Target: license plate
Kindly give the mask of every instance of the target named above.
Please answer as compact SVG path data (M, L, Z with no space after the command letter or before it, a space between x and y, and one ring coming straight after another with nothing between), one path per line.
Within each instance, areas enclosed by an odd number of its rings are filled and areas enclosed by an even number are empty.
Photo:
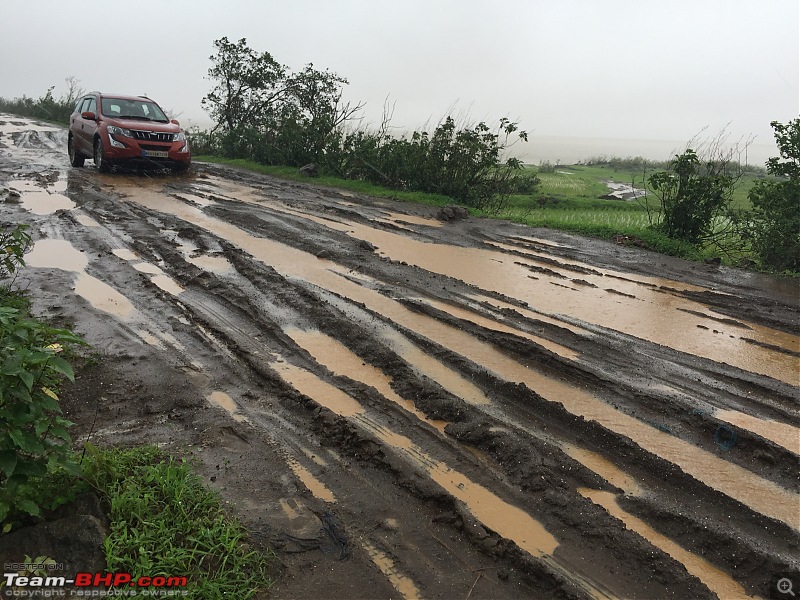
M142 150L142 157L163 158L168 158L168 151L160 151L146 150Z

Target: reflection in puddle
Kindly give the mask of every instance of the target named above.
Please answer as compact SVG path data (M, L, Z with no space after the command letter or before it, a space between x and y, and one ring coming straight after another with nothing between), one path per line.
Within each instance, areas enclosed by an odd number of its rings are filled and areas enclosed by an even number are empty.
M289 279L303 279L323 289L331 290L354 302L361 302L369 309L445 347L453 350L507 381L523 383L549 400L562 403L568 411L596 421L611 430L629 438L644 449L672 462L697 479L763 514L780 519L793 527L797 526L796 497L773 483L676 437L663 432L624 413L581 389L548 378L516 362L490 345L482 342L463 332L433 319L414 313L397 302L347 279L345 268L340 276L333 270L340 269L335 263L265 238L257 238L231 224L211 217L196 208L162 195L138 188L130 200L157 212L169 212L239 246ZM490 251L460 248L452 249L458 251L468 250L464 263L444 261L454 269L470 272L470 260ZM771 365L780 373L787 374L779 364L778 353L756 351L760 358L777 358ZM500 265L491 263L491 272L499 281L506 281ZM684 300L668 294L656 293L660 300L682 304ZM685 330L677 322L669 324L675 336L685 336ZM587 320L592 321L601 313L595 307L606 305L601 302L587 306L593 308ZM563 298L556 297L558 308L550 312L563 312ZM350 409L354 415L364 410L356 403ZM679 319L686 314L676 310L669 318ZM324 400L324 394L313 394L316 401ZM796 371L796 359L792 358L791 373ZM665 316L659 313L655 316L661 322ZM436 244L424 244L427 251ZM730 351L727 342L723 341L725 351ZM295 376L290 372L281 375ZM640 317L647 320L647 313ZM530 300L538 304L535 297Z
M410 578L398 570L395 565L393 560L385 553L366 541L362 540L362 545L372 561L387 578L392 585L405 600L418 600L421 598L420 593L416 586Z
M783 447L796 454L800 454L800 428L786 423L756 417L734 410L717 409L713 416L718 419L754 433Z
M228 412L233 419L238 422L249 422L249 420L238 412L238 407L231 397L226 393L219 391L213 391L206 398L210 403Z
M328 503L335 503L335 498L333 493L307 469L292 457L287 458L288 465L295 475L315 497Z
M680 563L684 565L687 571L699 579L720 598L729 599L746 599L750 598L742 587L726 573L717 568L701 557L687 550L672 540L658 532L643 521L618 506L615 494L581 487L578 492L596 504L603 507L609 514L623 522L628 529L637 533Z

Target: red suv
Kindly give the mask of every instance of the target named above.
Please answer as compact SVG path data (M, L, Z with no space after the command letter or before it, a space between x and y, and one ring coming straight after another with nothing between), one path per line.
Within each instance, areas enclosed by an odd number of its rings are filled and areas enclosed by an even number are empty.
M170 120L156 102L144 96L124 96L93 92L80 97L69 120L68 151L72 167L82 167L86 158L92 157L97 168L102 172L108 172L114 164L130 164L167 166L176 171L186 171L191 165L191 155L188 141L177 120Z

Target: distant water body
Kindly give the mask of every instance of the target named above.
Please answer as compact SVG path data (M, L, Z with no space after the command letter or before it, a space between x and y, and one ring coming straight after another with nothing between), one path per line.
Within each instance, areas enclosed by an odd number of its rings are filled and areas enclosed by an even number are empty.
M643 157L647 159L661 161L669 159L686 148L687 141L646 140L564 137L550 137L530 135L527 143L521 144L514 149L524 163L536 165L543 161L565 164L575 164L592 157ZM763 166L767 159L778 154L777 147L773 144L759 144L753 143L748 146L746 157L743 153L739 161L752 165Z

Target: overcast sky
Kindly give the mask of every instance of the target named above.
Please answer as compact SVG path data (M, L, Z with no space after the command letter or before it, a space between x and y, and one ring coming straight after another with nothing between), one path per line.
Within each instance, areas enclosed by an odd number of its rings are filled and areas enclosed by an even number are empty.
M199 103L212 85L206 78L213 40L226 35L231 41L244 37L253 49L270 52L278 61L296 70L309 62L334 71L350 80L344 96L353 101L366 101L366 119L379 122L385 98L396 104L393 124L402 130L437 120L453 106L480 121L509 116L533 134L531 144L539 137L580 137L686 141L705 127L715 132L727 125L732 138L756 136L756 144L772 143L770 121L795 119L800 111L800 2L796 0L316 0L269 1L139 0L130 2L42 0L0 0L0 97L39 96L52 84L63 94L65 76L76 76L84 88L125 93L146 93L193 124L209 122Z

